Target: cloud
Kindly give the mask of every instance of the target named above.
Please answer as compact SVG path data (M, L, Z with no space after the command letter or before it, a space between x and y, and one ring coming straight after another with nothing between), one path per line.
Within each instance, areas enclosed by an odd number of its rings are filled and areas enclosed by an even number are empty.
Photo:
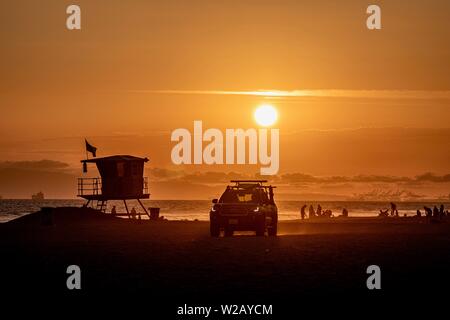
M375 189L370 191L362 193L356 193L352 195L352 200L363 201L413 201L423 199L425 196L422 194L420 194L407 190Z
M192 172L190 173L178 170L173 170L161 168L154 168L146 170L152 179L166 181L173 180L204 184L226 183L234 179L263 179L268 180L273 183L285 184L295 186L309 184L321 184L366 183L404 183L439 182L450 182L450 174L438 175L431 173L426 173L412 177L384 175L366 175L344 176L315 176L310 174L295 172L272 176L262 176L256 173L252 174L233 172L220 172L216 171L198 172Z
M353 177L349 180L352 182L380 182L389 183L402 182L406 182L411 181L411 178L405 177L394 176L374 175L358 175Z
M207 172L196 172L188 173L184 171L180 170L174 170L163 168L152 168L145 171L149 174L150 178L159 181L173 181L189 183L210 184L222 183L226 183L234 179L256 179L256 175L233 172L205 171Z
M356 183L361 182L361 183L380 182L386 183L405 182L412 181L412 179L407 177L390 176L378 175L367 175L345 176L315 176L307 174L299 173L290 173L281 175L279 180L283 183L293 184L298 183L320 183L324 184L335 183L347 183L352 182Z
M208 171L188 171L178 168L161 166L146 169L145 175L149 176L150 190L154 198L165 199L204 199L218 196L231 179L267 179L272 184L278 186L277 195L284 199L297 199L301 196L320 194L323 200L327 195L335 199L331 194L354 199L417 199L422 198L422 192L429 198L446 190L450 181L450 174L425 173L412 177L384 175L339 175L321 176L299 172L293 172L272 176L261 176L255 173ZM49 160L37 161L8 161L0 162L0 194L5 198L29 198L31 194L42 190L48 198L73 198L76 194L76 180L80 175L79 170L75 172L64 162Z
M319 178L315 177L311 175L300 173L289 173L287 174L282 174L280 178L280 182L289 183L302 183L315 182L319 182L322 180Z
M383 99L450 99L450 91L437 91L415 90L352 90L330 89L317 89L313 90L305 89L300 90L293 90L289 91L283 90L267 90L245 91L210 90L132 90L129 92L139 93L162 94L204 95L230 95L253 96L272 98L283 98L292 99L308 97L343 98L360 98Z
M415 179L417 181L436 182L450 182L450 174L439 176L432 173L424 173L424 174L416 176Z
M182 171L177 171L164 168L151 168L146 170L147 174L151 177L156 179L160 179L175 178L180 176L184 174L183 173Z
M0 162L0 169L10 169L35 170L39 171L52 170L57 170L66 169L70 166L68 164L63 162L51 160L41 160L37 161L6 161Z
M5 198L28 198L33 194L40 191L44 192L46 198L74 198L76 190L76 181L77 175L69 169L69 165L63 162L48 160L42 160L38 161L14 161L0 162L0 194Z

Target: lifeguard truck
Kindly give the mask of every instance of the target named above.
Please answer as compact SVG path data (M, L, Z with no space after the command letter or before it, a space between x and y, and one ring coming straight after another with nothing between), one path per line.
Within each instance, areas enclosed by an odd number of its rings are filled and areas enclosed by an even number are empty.
M278 214L277 207L275 203L273 190L275 186L265 184L268 180L232 180L233 185L229 185L219 199L212 199L213 206L210 211L210 233L212 237L219 237L222 230L225 236L232 236L235 231L255 231L257 236L264 236L266 232L270 236L276 236L277 232Z

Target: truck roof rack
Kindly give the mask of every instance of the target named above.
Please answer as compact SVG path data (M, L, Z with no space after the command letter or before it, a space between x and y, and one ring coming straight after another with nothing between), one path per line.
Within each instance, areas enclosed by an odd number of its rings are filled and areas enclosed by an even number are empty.
M255 185L259 188L276 188L275 186L269 185L271 186L265 185L262 184L268 182L268 180L231 180L230 182L235 184L236 185L230 187L233 188L251 188L255 187Z
M232 180L229 182L236 183L244 183L253 182L262 183L266 183L269 181L267 180Z

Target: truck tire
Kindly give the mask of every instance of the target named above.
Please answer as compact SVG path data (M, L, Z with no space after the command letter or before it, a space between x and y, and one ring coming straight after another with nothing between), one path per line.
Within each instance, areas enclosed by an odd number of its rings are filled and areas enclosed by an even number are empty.
M226 229L225 227L224 236L227 237L232 237L234 232L233 230L227 227Z
M276 221L273 225L268 228L268 235L271 236L277 236L277 223Z
M265 218L265 217L266 216L262 215L261 216L257 218L256 223L256 236L264 236L265 234L266 225Z
M268 235L271 236L277 236L277 232L278 218L277 214L275 214L272 219L272 221L271 225L268 229Z
M218 223L215 219L211 219L210 222L210 233L212 237L219 237L220 235L220 227Z

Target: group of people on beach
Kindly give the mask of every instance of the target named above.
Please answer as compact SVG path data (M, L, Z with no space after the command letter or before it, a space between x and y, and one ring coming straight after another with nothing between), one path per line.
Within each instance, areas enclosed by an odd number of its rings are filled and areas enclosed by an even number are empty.
M430 208L426 206L424 206L424 216L428 218L439 219L437 220L442 220L446 217L450 217L450 213L449 210L445 210L445 208L443 204L441 204L439 208L435 205L433 209ZM388 209L380 209L379 217L397 217L400 215L399 214L396 203L391 202L390 205L390 210ZM422 217L422 213L420 209L418 209L416 213L416 217Z
M441 204L439 208L435 205L433 209L430 208L426 206L424 206L424 213L427 218L431 218L435 219L442 220L446 217L450 217L450 213L449 210L445 210L445 208L443 204ZM421 211L418 208L416 215L417 217L421 217L422 215Z
M323 210L321 205L319 204L318 203L317 210L314 210L314 208L311 204L309 207L309 212L308 217L309 219L318 218L332 218L333 216L332 210L329 209ZM306 203L301 207L300 212L301 218L302 220L306 219L307 216L306 209L308 207ZM348 210L345 208L343 208L342 215L340 216L344 217L348 217Z
M309 205L308 213L307 212L308 205L304 204L300 210L300 214L302 221L308 217L309 219L318 218L332 218L333 214L331 210L323 210L321 205L319 203L315 211L313 205ZM420 217L424 216L431 219L440 220L444 220L446 217L450 219L450 214L449 210L445 210L444 204L441 204L439 208L435 205L432 209L424 205L424 215L419 208L416 213L416 217ZM390 202L390 208L380 209L379 217L399 217L399 212L397 206L394 202ZM343 208L342 213L339 217L348 217L348 210L345 208Z
M388 216L397 217L399 216L399 212L398 211L397 206L395 203L391 202L390 205L390 212L389 209L380 209L379 217L390 217Z

